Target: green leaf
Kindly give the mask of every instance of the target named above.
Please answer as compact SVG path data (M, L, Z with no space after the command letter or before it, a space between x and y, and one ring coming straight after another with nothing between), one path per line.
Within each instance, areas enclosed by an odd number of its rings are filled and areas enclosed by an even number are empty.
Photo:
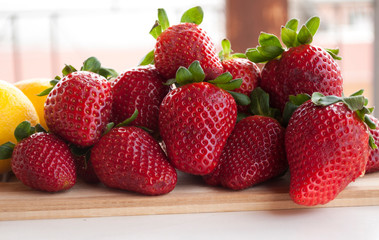
M189 83L193 81L193 76L191 72L186 68L182 66L180 67L179 67L176 73L176 82L181 85L184 85Z
M165 10L161 8L159 8L158 11L158 19L161 26L162 33L165 30L170 27L169 21Z
M249 116L248 114L240 112L238 112L237 115L237 120L236 121L237 123L243 119Z
M376 125L369 116L370 115L365 115L364 120L364 121L370 129L376 129Z
M297 32L297 30L299 22L297 19L292 19L290 20L286 23L285 28L292 30L296 32Z
M340 60L343 58L339 56L338 57L339 49L325 49L332 57L332 58L336 60Z
M137 107L134 112L131 117L130 117L122 122L116 125L116 127L119 127L126 126L136 119L139 113Z
M245 54L241 53L235 53L231 55L231 58L247 58L247 56Z
M269 94L265 92L262 88L258 87L252 91L250 98L251 98L251 103L250 108L251 112L255 115L259 115L266 116L266 115L269 111L270 106L269 105Z
M37 96L46 96L47 95L52 91L53 87L49 87L51 88L48 88L42 91L41 93L37 94Z
M199 25L202 23L204 14L202 8L199 6L195 7L194 7L188 10L182 15L181 19L181 23L193 23L197 25Z
M14 146L15 148L15 144L11 142L7 142L1 145L0 146L0 160L4 159L8 159L12 157Z
M284 27L282 27L281 32L281 38L283 42L287 47L288 48L295 47L296 45L297 38L297 34L294 30Z
M318 29L320 25L320 18L316 16L311 18L305 23L305 25L310 32L312 36L314 36Z
M104 136L105 135L113 128L115 124L113 123L115 122L111 122L107 124L105 129L102 135Z
M336 55L340 54L339 53L339 49L338 48L334 49L325 48L325 50L330 52Z
M361 89L357 91L350 95L351 96L358 96L363 94L364 93L364 89Z
M38 123L35 127L35 131L38 132L42 132L47 133L46 129L40 124Z
M290 95L289 98L290 102L291 102L299 106L303 104L305 102L311 99L311 96L307 94L298 94L296 95Z
M375 143L375 141L372 135L370 133L369 136L369 146L372 147L370 148L374 150L378 148L378 147Z
M273 46L260 46L256 48L258 50L260 54L264 56L270 60L275 58L281 55L284 51L285 50L281 47Z
M345 98L342 99L343 102L348 106L350 110L355 111L362 109L365 105L365 97L361 95L357 96L353 96Z
M271 59L270 58L262 55L256 48L249 48L251 49L247 49L245 55L246 53L247 58L251 61L255 63L264 63Z
M66 76L73 72L74 72L78 71L71 65L69 65L65 64L65 66L62 70L63 77L64 76Z
M233 78L233 77L230 72L226 72L220 75L215 79L214 80L210 80L207 82L214 84L219 84L226 83L230 82Z
M156 21L149 33L156 39L161 35L162 31L162 27L159 23L159 21Z
M235 79L231 81L226 83L216 83L215 85L220 88L226 90L233 90L239 88L242 84L243 80L241 79Z
M58 81L61 80L61 77L59 76L57 76L53 79ZM50 80L50 84L53 84L51 82Z
M91 57L89 58L83 62L83 65L82 70L85 71L96 73L98 73L101 67L101 64L99 60L95 57Z
M151 50L150 52L145 55L138 65L141 66L152 64L154 63L154 50Z
M279 48L282 48L282 46L279 40L275 35L266 33L265 32L261 32L259 36L258 41L261 46L275 46Z
M223 39L221 42L222 50L220 52L220 58L221 60L228 59L230 57L231 51L231 45L229 40L227 39Z
M311 98L313 103L318 106L327 106L341 101L342 99L341 97L333 96L335 95L328 96L324 96L321 94L320 96L320 93L313 93ZM322 95L324 97L319 97Z
M297 39L299 43L304 44L310 44L312 42L313 38L312 34L308 28L304 25L303 25L298 34Z
M106 78L107 79L115 78L119 75L118 74L114 69L101 67L98 72L98 74Z
M189 71L191 72L193 81L196 82L202 82L205 78L205 74L201 66L199 61L197 60L191 63L191 64L188 68Z
M17 126L14 132L14 135L17 141L18 142L19 142L25 138L29 137L31 135L35 132L35 128L31 127L31 123L28 121L23 121Z
M245 106L249 105L251 102L250 98L247 96L241 93L237 93L237 92L226 90L229 94L230 93L235 100L238 105Z
M175 83L176 83L176 79L174 78L170 79L167 80L167 81L162 84L168 86Z

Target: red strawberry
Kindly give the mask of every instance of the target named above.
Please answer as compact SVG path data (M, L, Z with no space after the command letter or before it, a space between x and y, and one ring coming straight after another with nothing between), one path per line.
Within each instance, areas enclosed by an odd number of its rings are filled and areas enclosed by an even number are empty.
M298 23L296 19L290 20L282 30L281 38L288 48L287 51L283 49L278 38L273 35L265 33L261 33L259 40L260 46L254 49L249 49L246 54L252 62L268 62L262 70L260 87L270 94L271 100L271 104L275 107L283 111L285 104L289 99L289 95L294 95L302 93L312 94L314 92L319 92L328 95L332 95L341 96L343 90L342 85L343 81L339 66L333 58L337 59L338 50L325 49L310 45L319 25L320 19L317 17L312 17L296 34Z
M293 114L290 120L286 131L285 144L291 177L290 182L290 195L294 202L303 205L310 206L320 204L324 204L332 200L351 182L364 173L369 153L369 133L366 125L363 121L367 122L364 115L370 111L364 107L365 100L363 96L356 94L349 98L342 98L334 96L325 96L315 92L312 96L312 101L308 101L301 105Z
M284 142L284 129L277 120L268 116L261 116L255 115L243 119L237 123L224 148L219 163L215 169L211 174L204 176L206 183L212 185L221 185L230 189L239 190L249 187L277 176L285 172L288 166L285 155ZM256 95L260 94L264 94L265 100L252 102L257 106L262 103L267 105L258 107L269 110L268 103L269 102L267 93L263 93L260 88L256 88L252 94ZM265 114L270 115L269 111Z
M69 189L76 183L76 177L74 161L69 148L65 142L54 135L50 133L41 132L35 133L35 129L31 130L30 122L22 122L16 130L15 134L18 141L16 145L9 143L7 143L9 147L8 150L13 151L11 164L12 170L17 178L24 184L34 189L51 192L55 192ZM21 129L25 129L25 125L27 130L25 130L21 137L18 137L16 132Z
M366 173L370 173L379 171L379 149L370 149L370 153L366 167ZM379 145L379 120L373 116L370 115L368 116L375 125L376 127L376 129L370 129L370 132L373 137L374 140L376 145Z
M133 125L146 127L156 132L158 129L158 125L159 107L163 99L169 90L169 87L162 84L164 80L153 65L149 65L147 66L142 66L128 70L118 76L112 83L113 98L112 109L112 121L117 124L123 122L128 116L132 115L135 109L138 109L139 113L137 119L133 121Z
M230 72L233 78L240 78L243 80L242 85L238 88L233 90L246 95L250 97L250 95L255 88L257 87L260 81L260 71L256 64L247 59L245 55L239 53L231 54L232 50L231 51L231 46L229 40L225 39L222 42L222 46L223 50L219 54L222 60L222 64L225 72ZM238 106L238 111L246 113L250 113L249 112L248 106Z
M183 14L181 21L182 23L169 27L169 23L165 12L163 9L159 9L159 22L154 27L151 33L157 40L154 52L154 60L156 68L163 77L167 79L175 78L176 72L180 66L188 67L193 61L198 60L203 68L207 79L214 79L218 76L223 73L223 68L221 62L216 53L216 49L214 44L211 40L207 33L198 26L202 22L203 14L201 7L196 7L191 9L190 9Z
M108 187L121 189L141 193L147 195L158 195L167 193L173 190L177 181L177 175L175 169L168 161L164 153L156 140L143 130L136 127L131 126L129 127L116 127L102 137L94 146L91 151L91 160L95 171L100 180Z
M102 76L96 73L85 71L77 71L72 69L76 71L71 71L58 82L49 94L45 103L45 119L48 127L51 132L60 136L64 139L76 145L83 147L91 146L98 141L104 129L110 118L112 103L112 95L110 83Z
M160 107L159 124L161 135L166 147L168 157L175 167L182 171L193 174L200 175L204 175L210 173L218 163L221 152L236 122L236 103L231 94L220 88L215 86L216 85L232 85L238 81L228 81L231 79L224 78L225 74L214 80L210 81L215 85L206 82L201 82L204 78L204 72L201 76L201 68L198 61L195 61L188 70L182 67L178 70L177 81L181 84L186 84L170 92L164 99ZM243 82L240 79L237 87ZM190 83L195 80L199 81L195 83ZM196 69L200 71L193 71Z

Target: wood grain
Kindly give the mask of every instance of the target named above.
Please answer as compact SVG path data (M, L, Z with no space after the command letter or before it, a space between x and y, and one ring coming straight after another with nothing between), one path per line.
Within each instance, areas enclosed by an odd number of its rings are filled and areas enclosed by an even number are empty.
M279 178L242 191L234 191L205 185L200 177L191 176L186 174L180 174L178 185L171 193L161 196L145 196L124 191L107 188L101 185L94 186L79 182L70 190L59 193L48 193L32 190L18 181L4 183L0 183L0 220L43 219L113 216L160 214L193 213L239 211L286 209L301 208L305 207L293 203L290 199L288 194L289 182L288 175ZM318 207L365 206L372 205L379 205L379 173L365 175L352 183L334 200L327 204Z

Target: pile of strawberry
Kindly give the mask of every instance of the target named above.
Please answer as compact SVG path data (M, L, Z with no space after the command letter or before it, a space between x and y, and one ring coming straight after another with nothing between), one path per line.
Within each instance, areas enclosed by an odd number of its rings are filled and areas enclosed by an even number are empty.
M290 195L294 202L304 205L324 204L335 198L348 184L365 173L379 170L379 153L374 142L379 143L379 121L370 115L374 109L366 107L367 101L360 90L349 97L343 97L341 72L336 62L338 50L320 48L311 44L320 23L319 17L310 18L298 31L298 21L292 18L281 30L281 40L286 45L284 49L277 36L261 32L258 47L247 50L245 54L232 54L230 43L227 39L222 41L222 51L217 55L215 46L206 32L199 27L203 19L203 13L200 7L190 9L183 14L180 24L170 26L166 13L163 9L158 9L158 19L150 33L156 38L155 48L144 57L139 66L125 71L119 75L112 69L102 67L99 61L93 57L86 60L79 71L69 64L62 71L63 77L57 77L51 81L52 87L41 94L48 94L45 106L45 117L49 133L39 125L33 127L27 122L21 123L14 133L19 143L6 143L0 147L0 158L12 158L12 169L18 179L26 185L39 190L54 192L71 188L75 184L77 176L88 182L94 183L101 182L108 187L122 189L148 195L166 194L173 190L177 182L177 170L196 175L201 175L207 184L237 190L241 190L282 175L289 169L290 173ZM255 63L265 63L261 72Z

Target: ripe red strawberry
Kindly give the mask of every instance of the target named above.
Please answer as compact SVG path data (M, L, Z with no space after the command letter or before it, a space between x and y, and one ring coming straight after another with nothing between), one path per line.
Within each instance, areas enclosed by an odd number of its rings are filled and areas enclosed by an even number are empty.
M236 122L236 104L232 96L225 91L209 83L204 82L188 84L173 90L165 97L160 108L159 122L161 136L166 146L168 157L175 167L182 171L193 174L200 175L204 175L209 173L214 169L217 164L223 148Z
M369 154L369 138L372 143L366 123L368 123L365 113L370 113L370 110L364 107L365 101L364 97L358 94L348 98L342 98L334 96L325 96L315 92L312 96L312 101L308 101L301 105L293 114L290 120L286 131L285 140L285 144L291 177L290 182L290 196L295 203L310 206L320 204L324 204L334 199L347 185L358 177L364 174L367 161Z
M226 38L222 42L223 49L220 53L222 61L222 65L225 72L230 72L233 78L240 78L243 80L242 85L238 88L233 91L250 96L251 92L257 87L260 81L260 71L256 64L247 59L244 54L231 54L231 47L230 43ZM239 112L249 113L248 106L237 106Z
M98 141L106 125L110 119L112 104L112 95L110 83L102 76L96 73L86 71L76 71L76 69L71 69L54 87L49 94L45 103L45 119L48 127L51 132L76 145L82 147L90 146ZM84 70L88 68L82 68Z
M65 142L56 136L50 133L40 132L35 133L34 127L32 130L29 122L22 122L17 128L15 134L18 143L15 145L8 142L8 150L12 155L12 160L11 162L12 170L17 178L24 184L34 189L51 192L55 192L69 189L76 183L76 177L74 161L69 148ZM25 129L22 134L17 136L21 129ZM0 151L5 150L2 145Z
M146 132L140 128L131 126L129 127L116 127L102 137L94 146L91 151L91 160L95 171L100 180L108 187L121 189L136 192L147 195L158 195L167 193L173 190L177 181L177 175L175 169L169 162L157 141Z
M366 167L366 173L370 173L379 171L379 150L378 148L376 149L370 149L370 153ZM379 120L373 116L371 115L368 116L375 125L376 127L376 129L370 129L370 132L373 137L374 140L376 145L379 145Z
M188 68L193 61L198 60L203 68L207 80L214 79L218 76L223 73L223 68L220 60L217 55L215 46L206 32L198 26L202 22L203 16L203 10L199 7L195 7L185 12L182 17L181 23L170 27L166 13L163 9L158 9L158 16L159 20L150 33L157 39L154 52L154 60L156 68L163 77L167 79L175 78L176 72L180 66Z
M269 116L271 111L267 111L265 116L258 115L246 117L237 123L224 148L218 165L212 173L203 177L206 183L212 185L220 185L235 190L239 190L244 189L282 174L287 170L288 166L285 155L284 142L284 129L277 120ZM268 94L263 92L260 88L256 88L252 94L257 96L263 96L263 100L252 102L255 108L260 105L260 109L269 109L268 102L269 104ZM261 106L260 104L264 104L267 106ZM261 99L259 97L255 100Z
M295 19L290 20L282 30L281 37L288 49L283 49L279 40L276 36L262 32L259 38L260 46L254 49L248 49L246 55L254 62L267 62L262 70L260 87L270 94L271 102L272 106L278 108L283 111L285 104L289 99L289 96L304 93L311 94L314 92L319 92L328 95L332 95L341 96L343 90L342 85L343 81L339 66L334 59L341 59L337 56L338 50L327 49L327 50L311 45L313 37L319 27L320 19L317 17L313 17L302 27L298 34L297 32L298 21Z
M112 107L112 121L116 124L123 122L128 117L132 115L136 108L139 112L138 117L131 123L136 126L143 126L155 132L158 130L158 125L159 107L163 99L169 90L169 86L163 85L164 80L153 65L149 65L147 66L141 66L126 71L118 76L112 83L113 100Z

